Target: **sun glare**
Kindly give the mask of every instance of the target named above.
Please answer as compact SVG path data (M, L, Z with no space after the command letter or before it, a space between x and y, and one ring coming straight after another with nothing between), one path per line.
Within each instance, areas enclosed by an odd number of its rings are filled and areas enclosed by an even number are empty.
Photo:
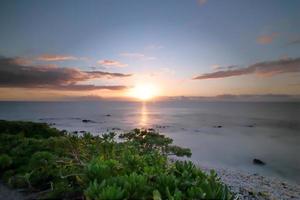
M141 100L146 101L151 99L154 98L157 92L157 90L155 86L150 84L144 84L146 85L141 84L134 87L132 91L132 96Z

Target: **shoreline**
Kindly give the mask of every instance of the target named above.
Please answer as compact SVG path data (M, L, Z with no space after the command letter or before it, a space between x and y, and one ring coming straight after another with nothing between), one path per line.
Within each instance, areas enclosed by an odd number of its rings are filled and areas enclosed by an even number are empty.
M291 183L278 178L263 176L259 174L255 173L244 172L242 171L229 169L219 168L212 168L204 166L203 167L200 163L199 167L204 171L208 173L212 169L216 171L217 175L220 177L221 181L229 187L232 192L238 195L239 199L244 200L252 200L256 199L260 200L273 199L289 199L291 200L300 199L300 185L295 183Z
M300 199L300 185L296 183L287 182L279 178L264 176L257 173L253 173L227 168L223 168L202 165L200 162L195 165L200 168L200 169L208 174L210 170L214 170L216 172L222 183L226 184L229 187L230 191L237 195L238 199L244 200L253 199L257 199L261 200L266 199ZM9 187L0 180L0 199L8 199L6 200L14 199L19 200L31 198L31 194L26 194L17 189L13 189ZM168 158L171 160L173 158Z
M1 181L3 180L0 180L0 200L25 200L26 198L26 196L22 193L17 190L18 189L14 189L10 188Z

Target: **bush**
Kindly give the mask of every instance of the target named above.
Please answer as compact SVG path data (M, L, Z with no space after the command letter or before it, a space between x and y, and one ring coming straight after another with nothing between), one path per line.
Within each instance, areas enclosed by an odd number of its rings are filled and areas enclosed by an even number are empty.
M122 141L116 142L114 133L105 134L101 136L94 136L87 134L77 137L66 134L61 134L58 130L50 128L44 124L40 124L29 122L10 122L0 121L0 164L3 180L12 187L24 188L30 191L38 191L36 199L44 198L59 199L166 199L174 200L185 199L233 199L234 197L225 185L220 181L215 172L205 174L191 162L183 161L172 162L168 160L168 155L185 156L191 156L190 150L182 147L171 145L173 140L152 130L142 130L136 129L120 136Z
M6 169L10 167L13 161L12 161L11 157L6 154L2 154L1 156L0 154L0 169L2 170Z

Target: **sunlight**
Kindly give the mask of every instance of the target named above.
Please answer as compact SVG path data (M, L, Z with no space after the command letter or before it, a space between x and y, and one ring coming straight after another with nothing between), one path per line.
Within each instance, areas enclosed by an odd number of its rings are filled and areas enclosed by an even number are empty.
M141 112L140 125L141 127L145 127L147 125L148 121L148 112L146 104L146 102L144 102L142 103Z
M141 100L145 101L149 100L153 98L157 95L157 90L155 86L151 84L141 84L136 86L132 89L131 96L132 96Z

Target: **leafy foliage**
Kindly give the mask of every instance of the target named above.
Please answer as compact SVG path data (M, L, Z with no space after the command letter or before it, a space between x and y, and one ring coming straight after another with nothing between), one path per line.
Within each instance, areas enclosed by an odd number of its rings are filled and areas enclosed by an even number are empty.
M12 163L12 161L11 157L6 154L2 154L1 156L0 154L0 169L3 170L9 167Z
M60 132L43 124L28 122L12 122L0 121L0 165L2 179L11 187L24 188L36 195L37 199L43 198L86 199L165 199L173 200L188 199L233 199L234 197L225 185L221 183L215 172L205 174L191 162L185 161L178 161L172 162L168 159L168 155L185 156L191 156L190 150L173 145L171 139L152 130L142 130L136 129L130 132L120 135L121 141L116 143L116 133L110 133L99 136L94 136L87 134L77 137Z

